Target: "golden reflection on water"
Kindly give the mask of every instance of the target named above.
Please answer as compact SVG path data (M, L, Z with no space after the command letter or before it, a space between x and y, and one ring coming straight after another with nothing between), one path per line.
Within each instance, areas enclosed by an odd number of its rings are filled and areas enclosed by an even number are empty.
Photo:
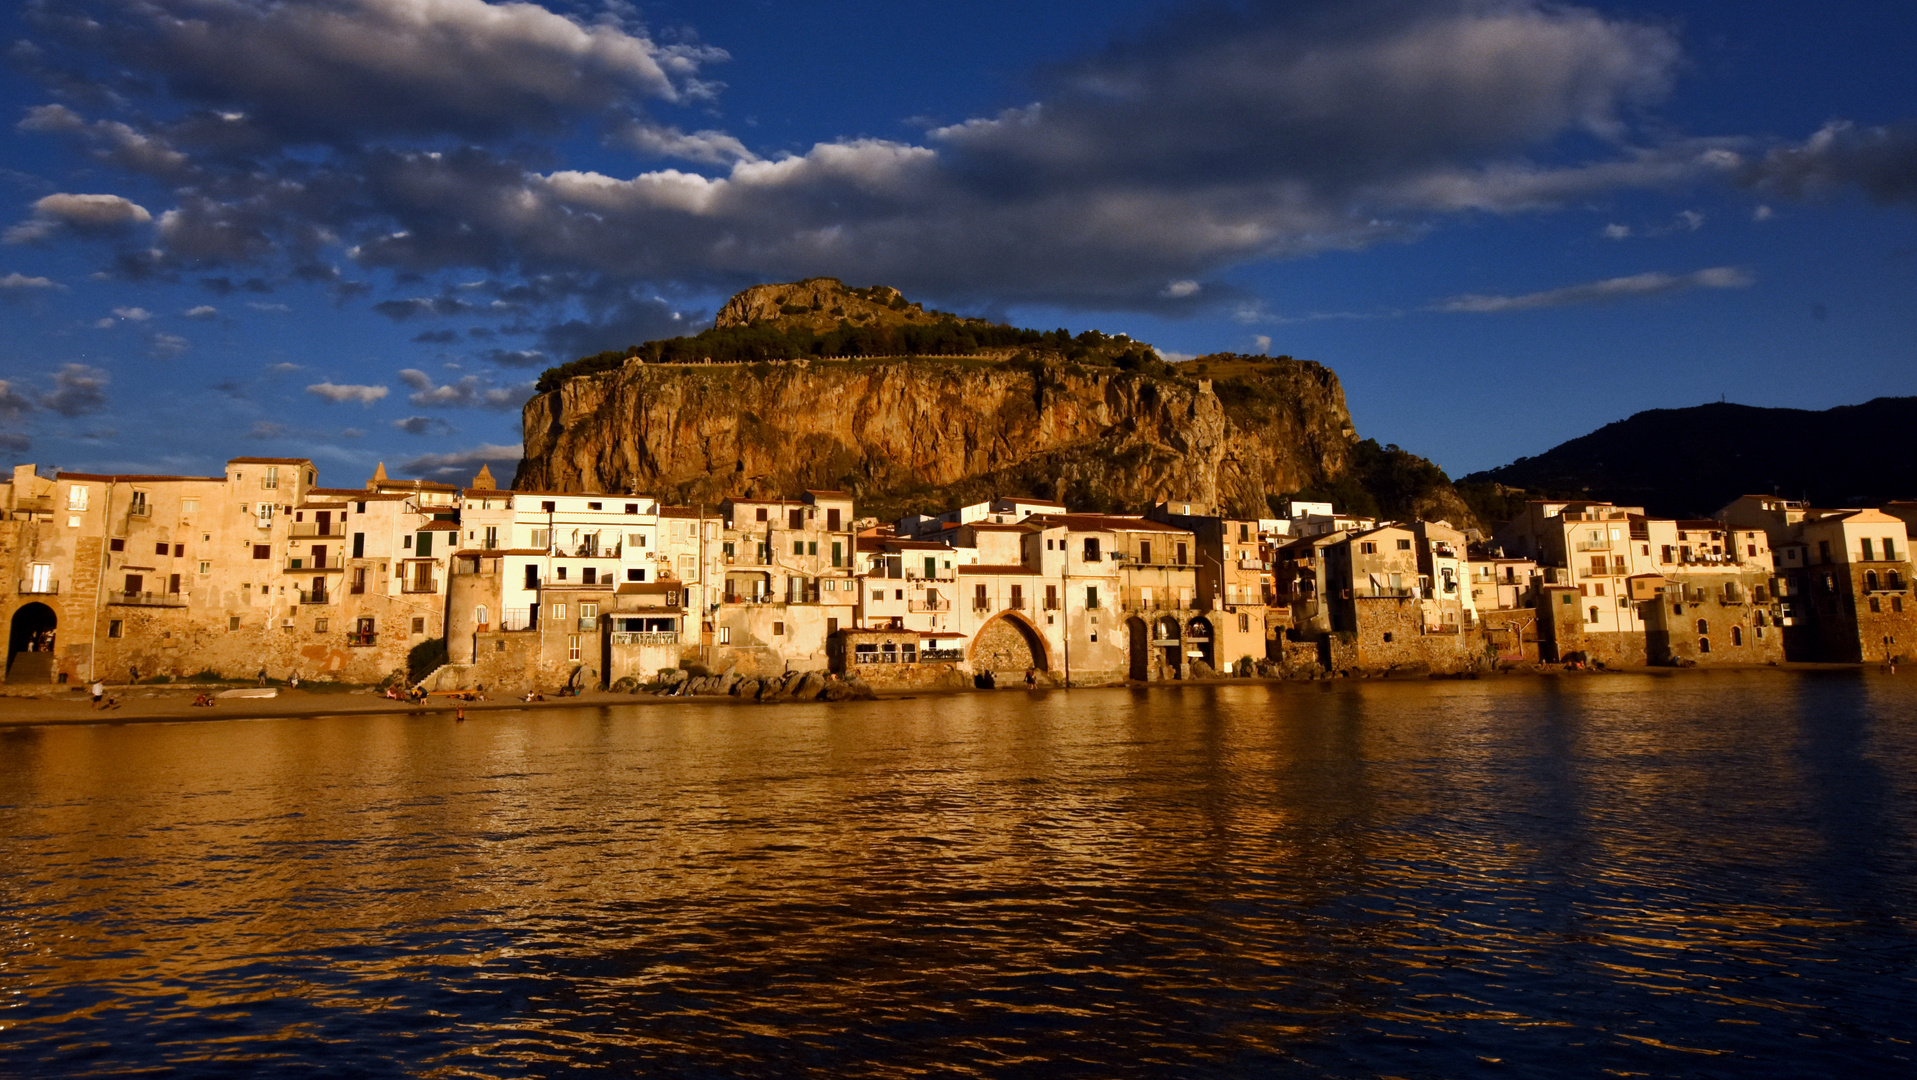
M781 1072L780 1062L849 1076L1046 1070L1083 1075L1338 1068L1354 1074L1554 1064L1682 1076L1696 1054L1812 1072L1831 1059L1898 1064L1908 1052L1888 1038L1910 997L1911 925L1916 695L1900 680L1753 675L1190 687L784 706L663 705L474 713L466 724L412 715L0 731L0 1038L46 1075L259 1056L284 1062L373 1061L419 1075L497 1075L574 1064L632 1070Z

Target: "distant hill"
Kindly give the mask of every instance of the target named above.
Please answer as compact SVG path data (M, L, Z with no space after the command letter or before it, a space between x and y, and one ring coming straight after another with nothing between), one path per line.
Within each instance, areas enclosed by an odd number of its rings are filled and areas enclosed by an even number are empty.
M1666 516L1709 515L1742 493L1776 494L1825 506L1875 505L1890 499L1917 497L1917 456L1913 456L1911 437L1917 430L1917 397L1888 397L1822 411L1715 403L1686 408L1647 410L1531 457L1465 477L1459 485L1500 484L1548 496L1592 497L1645 508L1652 514Z

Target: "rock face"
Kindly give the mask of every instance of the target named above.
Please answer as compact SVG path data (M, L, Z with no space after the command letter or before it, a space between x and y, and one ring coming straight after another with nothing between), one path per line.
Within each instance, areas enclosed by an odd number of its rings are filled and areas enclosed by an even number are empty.
M715 327L746 326L756 322L789 327L798 325L822 334L838 326L842 319L855 325L927 324L947 319L963 323L983 323L938 312L927 312L921 304L908 302L898 290L885 286L851 289L835 278L814 278L792 283L756 285L735 295L721 308L715 319Z
M844 488L859 496L862 511L885 517L1008 493L1055 498L1079 509L1142 510L1155 500L1171 498L1213 503L1234 516L1269 516L1266 494L1293 492L1345 474L1354 434L1338 379L1320 364L1283 358L1236 364L1230 379L1144 373L1055 361L995 364L971 359L910 358L741 365L650 365L630 360L619 370L574 378L528 402L523 413L525 455L514 482L519 489L648 493L677 502L713 505L727 496L791 496L807 488ZM734 299L720 319L750 318L756 305L779 299L748 291Z

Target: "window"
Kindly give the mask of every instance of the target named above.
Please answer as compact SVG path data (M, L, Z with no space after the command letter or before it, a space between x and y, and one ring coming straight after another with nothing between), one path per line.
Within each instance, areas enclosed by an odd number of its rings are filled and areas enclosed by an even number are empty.
M1083 542L1083 560L1090 562L1100 561L1100 549L1098 537L1087 537Z
M1709 633L1707 620L1699 619L1696 624L1697 634L1704 635Z
M1888 537L1883 539L1883 557L1885 561L1895 561L1897 558L1894 538Z
M420 635L425 633L425 617L413 617L411 621L411 633L415 635Z
M834 508L827 511L827 527L828 531L839 531L841 528L841 510Z
M148 492L135 490L131 494L129 513L133 516L144 517L149 515Z
M760 507L755 510L756 516L755 520L758 522L768 522L768 511L765 507Z
M1371 541L1360 541L1360 554L1376 554L1376 543Z
M109 540L109 550L113 552L123 552L125 548L125 540L122 538L113 538Z
M785 625L783 621L775 621L772 625L772 632L773 636L783 636L785 632Z
M475 607L474 621L480 628L484 629L490 625L490 612L487 606L482 604Z
M1743 643L1741 627L1734 626L1731 630L1731 639L1733 646L1741 646Z
M1892 611L1900 614L1903 610L1903 601L1901 596L1893 595L1891 598Z
M409 534L402 538L402 546L406 549L410 549L413 547L414 539L413 535Z
M1085 607L1089 610L1094 610L1099 608L1099 592L1097 587L1093 586L1086 588L1086 598Z
M1139 546L1139 562L1147 564L1151 563L1151 545L1149 541L1140 541Z
M198 574L201 576L206 576L210 574L211 565L210 561L200 561L198 564Z
M168 593L175 595L180 594L181 574L170 574L168 580Z
M587 510L601 510L603 505L602 502L596 501L589 501L587 504Z
M116 639L122 637L123 623L121 620L109 620L107 638Z
M579 607L579 616L581 627L586 628L596 625L598 616L596 603L581 603Z
M1600 609L1593 605L1589 610L1589 616L1588 621L1594 624L1599 621L1599 613Z
M589 585L594 585L598 584L597 577L597 568L589 566L582 569L582 584Z
M326 617L315 618L314 627L314 632L318 634L328 633L329 621Z
M1562 598L1562 603L1567 606L1571 605L1574 601L1572 595L1568 593L1565 593Z
M570 634L567 640L568 656L568 660L572 661L576 661L580 659L580 636L576 634Z
M563 604L553 604L549 606L549 617L556 623L564 620L566 613L566 606Z
M1238 618L1240 632L1249 632L1250 628L1250 621L1249 614L1243 613L1239 613Z
M192 514L199 512L199 499L190 497L181 499L181 510L182 514Z
M792 554L795 556L804 556L804 541L794 541Z
M277 489L279 480L279 471L277 466L270 466L266 468L265 473L262 479L262 487L266 489Z
M1412 544L1411 539L1401 538L1396 541L1396 546L1398 550L1411 550Z
M564 566L557 566L555 569L556 580L561 581L566 581L568 577L569 568Z
M228 620L228 626L229 632L238 631L240 627L241 620L239 616L230 616Z
M546 500L541 503L542 512L551 513L556 512L556 502L551 500Z
M1861 555L1861 561L1874 561L1873 548L1873 542L1871 538L1865 537L1860 539Z
M1058 606L1057 586L1048 584L1046 587L1044 606L1046 610L1056 610Z
M720 627L718 631L718 643L724 645L730 643L730 627Z
M643 582L645 579L645 571L642 569L626 569L626 580L630 582Z
M84 485L74 485L68 489L67 510L72 511L84 511L88 508L89 498L89 488Z
M1394 636L1392 632L1387 631L1382 634L1382 641L1385 643L1390 643L1394 641Z
M173 557L179 558L184 556L184 544L175 544L172 551Z
M1868 601L1869 610L1873 613L1881 613L1881 608L1880 599L1875 596L1871 596Z
M625 503L625 513L630 514L639 514L639 503Z
M815 540L807 543L807 554L811 556L816 556L818 553L818 544Z
M987 587L984 583L975 584L974 605L974 611L985 611L989 609L989 600Z
M130 595L141 593L143 589L143 576L138 574L126 574L124 581L124 592Z
M156 555L163 557L168 555L171 546L166 543L156 543Z
M805 518L804 510L792 510L788 512L788 528L795 530L799 530L804 528Z

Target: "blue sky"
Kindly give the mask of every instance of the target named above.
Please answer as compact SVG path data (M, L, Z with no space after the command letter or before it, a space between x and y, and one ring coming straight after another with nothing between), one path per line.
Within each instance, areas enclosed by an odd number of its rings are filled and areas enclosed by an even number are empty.
M1917 390L1917 11L1907 3L1659 3L1566 5L1510 0L1344 0L1334 3L609 3L489 4L481 0L66 0L9 7L0 174L0 446L16 461L88 470L204 472L241 453L313 456L330 483L357 483L381 460L393 474L453 478L516 458L518 411L540 369L579 355L703 328L724 296L750 283L822 274L897 286L934 306L1031 326L1129 332L1171 354L1265 350L1319 360L1339 372L1361 433L1423 453L1456 475L1536 452L1638 410L1718 400L1817 408Z

